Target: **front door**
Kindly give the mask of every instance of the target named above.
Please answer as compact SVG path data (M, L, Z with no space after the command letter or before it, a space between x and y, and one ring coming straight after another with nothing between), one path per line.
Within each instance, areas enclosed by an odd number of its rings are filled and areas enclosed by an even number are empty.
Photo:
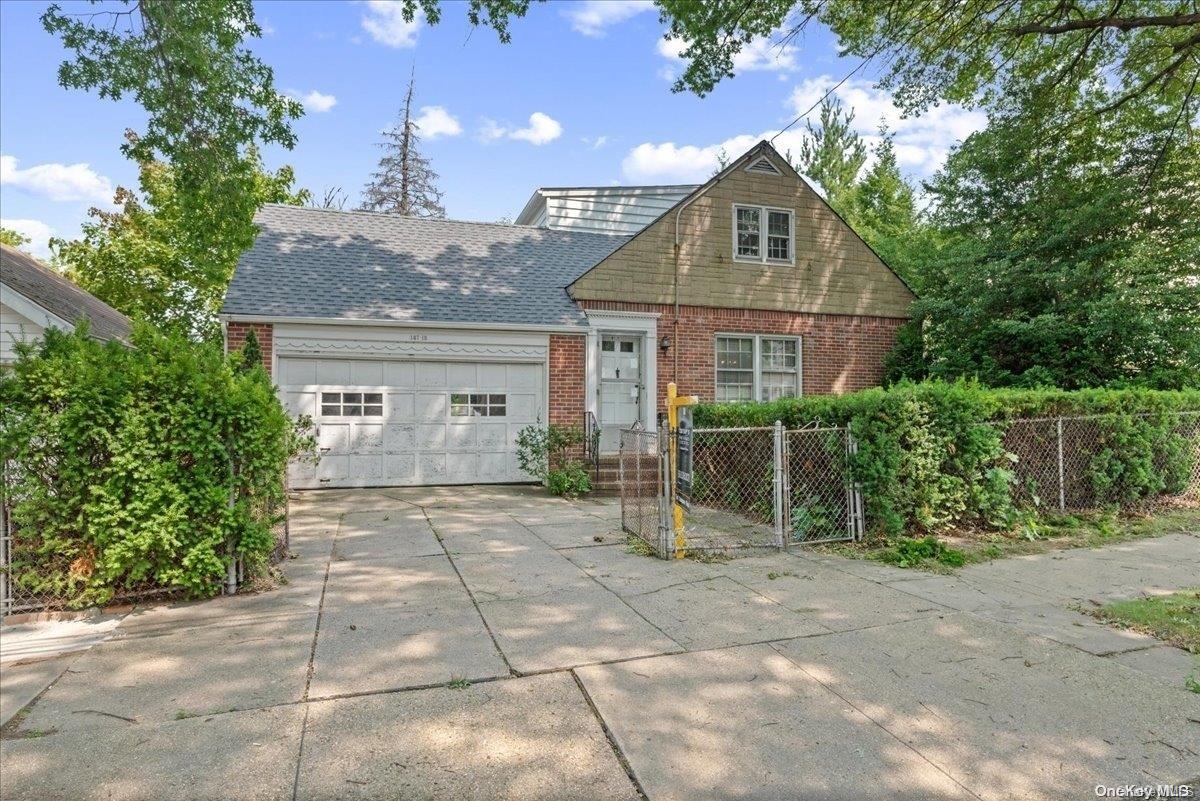
M599 421L601 428L600 448L602 452L616 452L619 447L621 430L629 428L641 419L640 415L643 371L641 337L636 335L602 335L601 339L599 399Z

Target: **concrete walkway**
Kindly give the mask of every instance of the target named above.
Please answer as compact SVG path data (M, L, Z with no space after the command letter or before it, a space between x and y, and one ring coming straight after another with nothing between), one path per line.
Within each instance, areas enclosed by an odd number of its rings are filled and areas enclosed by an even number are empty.
M721 564L665 562L626 553L616 502L550 500L534 489L476 488L312 492L293 505L293 559L287 563L288 586L267 594L135 610L110 639L78 657L2 734L0 797L7 799L336 799L650 799L1093 798L1096 785L1179 783L1200 776L1200 697L1183 689L1191 657L1151 639L1109 629L1072 610L1071 605L1200 584L1200 537L1177 535L1117 546L996 562L944 577L803 552L748 558Z

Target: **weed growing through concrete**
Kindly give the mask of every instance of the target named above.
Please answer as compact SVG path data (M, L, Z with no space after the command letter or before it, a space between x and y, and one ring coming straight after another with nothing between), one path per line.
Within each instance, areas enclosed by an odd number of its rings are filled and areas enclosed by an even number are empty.
M447 686L451 689L462 690L469 688L472 685L470 681L462 677L452 677Z

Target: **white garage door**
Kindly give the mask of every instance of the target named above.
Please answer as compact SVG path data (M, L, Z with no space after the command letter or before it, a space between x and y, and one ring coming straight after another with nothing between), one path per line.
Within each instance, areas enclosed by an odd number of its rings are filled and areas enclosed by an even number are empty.
M542 419L544 365L537 363L398 361L280 357L278 365L280 391L291 414L310 414L316 426L320 460L316 466L293 465L292 486L299 488L424 485L514 482L532 480L516 465L516 436L521 429Z

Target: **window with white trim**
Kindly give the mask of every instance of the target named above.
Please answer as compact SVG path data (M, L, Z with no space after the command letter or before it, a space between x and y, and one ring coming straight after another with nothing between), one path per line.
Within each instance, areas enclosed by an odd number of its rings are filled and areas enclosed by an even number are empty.
M714 397L717 402L758 400L768 401L786 397L795 397L801 394L802 347L800 338L765 335L717 335L715 344L716 376Z
M383 413L383 393L361 392L323 392L321 394L321 417L381 417Z
M451 393L450 398L450 413L452 417L501 417L506 416L506 394L486 393Z
M791 210L739 204L734 204L734 257L741 261L790 262L794 261L794 214Z

